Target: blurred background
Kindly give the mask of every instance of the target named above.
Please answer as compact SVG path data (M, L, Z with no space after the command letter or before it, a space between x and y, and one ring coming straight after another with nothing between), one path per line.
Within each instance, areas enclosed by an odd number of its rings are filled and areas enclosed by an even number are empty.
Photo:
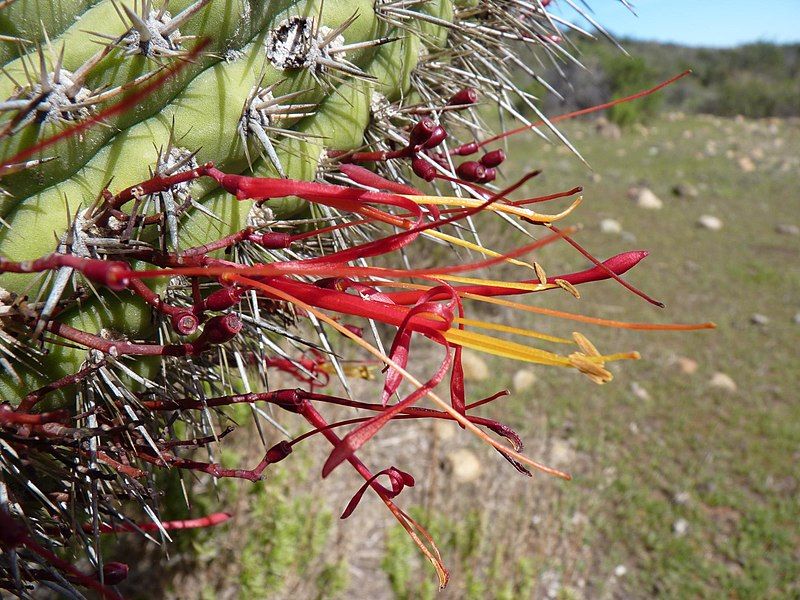
M602 388L570 372L511 363L467 352L465 366L471 400L507 387L514 393L484 410L518 430L527 444L527 455L573 474L570 483L536 474L532 480L519 476L501 457L446 424L422 430L396 424L368 446L362 456L375 464L392 464L415 473L419 485L403 494L402 505L430 528L452 573L452 585L438 594L434 574L375 498L367 498L348 522L337 519L359 482L344 471L322 482L318 476L325 442L311 442L264 486L220 481L215 490L240 525L185 537L162 578L165 595L189 598L632 598L667 597L787 598L800 596L800 513L797 464L800 457L800 363L800 43L800 3L794 0L765 3L658 0L637 2L637 18L617 2L597 1L591 7L625 51L597 32L595 41L573 38L586 69L566 63L570 87L552 66L542 73L564 100L519 76L517 84L542 97L548 115L591 106L643 89L691 67L695 74L657 95L617 107L597 117L572 120L559 126L588 162L584 165L564 145L529 135L510 141L504 173L509 182L525 170L544 170L519 197L583 186L584 203L569 224L582 226L575 238L601 259L629 249L647 249L652 253L627 279L667 303L666 309L654 308L610 281L583 287L581 300L556 292L529 298L528 303L606 318L664 323L714 321L718 330L683 333L646 332L579 326L603 352L639 350L643 360L611 366L616 379ZM569 336L577 324L492 307L470 306L487 320ZM566 244L546 247L535 258L551 273L580 270L589 263ZM494 221L482 227L486 246L509 249L526 241ZM228 448L232 462L254 462L260 448L243 443ZM454 259L444 255L416 257L419 265Z

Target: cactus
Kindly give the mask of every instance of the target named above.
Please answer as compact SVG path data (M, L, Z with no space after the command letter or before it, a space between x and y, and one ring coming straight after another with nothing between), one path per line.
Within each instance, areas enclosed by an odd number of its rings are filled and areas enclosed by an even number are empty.
M534 97L514 85L510 64L535 77L524 56L573 61L546 9L549 2L314 0L169 1L165 5L67 2L47 15L42 1L4 3L1 31L19 55L4 66L0 127L0 263L2 302L0 405L0 546L0 585L19 593L32 583L91 588L105 597L118 597L112 586L128 573L125 565L103 563L99 551L101 534L192 527L219 525L229 517L220 513L187 522L160 521L152 482L159 469L189 470L214 476L260 480L304 438L319 432L334 445L322 475L346 461L366 480L342 515L350 516L368 488L377 494L433 564L443 586L448 575L428 534L393 502L414 478L393 466L374 473L357 456L356 451L393 419L451 419L480 437L526 475L531 468L567 477L522 455L519 437L504 424L474 415L474 409L498 396L467 405L459 355L465 346L511 359L575 369L600 384L612 378L604 363L638 356L631 352L603 355L580 333L570 340L468 319L461 302L465 298L523 306L497 297L559 289L578 296L577 285L611 277L652 302L619 277L647 254L629 251L601 263L555 225L579 204L575 189L550 197L511 201L510 196L530 175L507 189L493 184L505 159L499 137L487 137L481 103L521 122L519 132L546 126L567 143L537 108ZM219 439L212 414L237 404L249 404L260 428L259 401L301 416L314 428L309 434L271 446L253 469L229 469L214 462L210 449ZM314 392L333 372L347 389L347 371L331 342L334 331L388 367L378 403ZM478 257L467 264L422 269L378 267L372 260L427 240L467 248ZM483 247L471 220L477 213L493 213L515 227L544 226L551 235L522 248L500 253ZM555 240L566 240L595 263L589 270L552 277L522 255ZM412 339L423 337L442 347L444 358L428 381L419 381L406 368ZM529 271L536 278L510 283L459 275L503 261ZM566 355L478 332L482 328L576 346ZM267 369L284 369L308 385L309 390L268 390ZM327 404L359 408L375 416L330 424L320 412ZM526 205L558 197L573 198L567 210L537 213ZM285 322L307 318L320 337L306 340ZM376 321L397 328L391 344L379 339ZM74 553L83 546L91 568L89 573L74 566ZM286 353L284 339L310 348L300 359ZM613 326L624 324L549 311L558 316ZM372 323L374 342L347 319ZM435 390L450 375L450 403ZM646 329L692 329L709 325L635 326ZM207 463L182 449L208 447ZM528 106L541 120L531 124L516 107ZM427 395L436 409L414 406ZM474 240L451 227L462 222ZM132 523L136 512L152 522ZM403 397L402 380L415 389ZM68 28L67 13L81 18Z

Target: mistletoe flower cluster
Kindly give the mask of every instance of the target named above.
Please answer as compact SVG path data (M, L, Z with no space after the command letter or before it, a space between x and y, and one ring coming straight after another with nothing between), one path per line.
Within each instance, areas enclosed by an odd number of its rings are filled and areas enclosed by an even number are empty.
M133 565L101 560L105 536L136 534L168 541L175 530L222 525L234 516L223 510L185 521L160 518L158 477L173 472L254 481L270 478L270 466L288 459L298 443L321 435L331 447L319 470L326 478L346 463L364 480L340 514L347 519L374 493L432 564L443 587L449 576L431 535L397 504L416 480L405 464L369 466L360 452L388 427L434 419L453 421L489 445L524 476L536 470L567 479L569 475L525 456L521 438L509 425L479 413L507 391L476 399L465 383L461 354L465 348L512 360L573 370L599 384L611 381L610 362L639 358L635 351L602 353L580 331L567 338L476 319L474 306L491 304L586 324L647 330L690 330L712 326L626 323L533 306L510 298L554 291L580 297L581 285L612 279L653 304L660 304L622 278L648 254L634 249L600 261L573 239L574 227L560 225L581 205L580 187L525 198L520 191L536 171L503 188L506 137L610 105L538 122L485 138L478 109L482 96L505 108L512 92L536 112L531 95L512 86L504 66L515 54L493 43L495 34L550 53L561 52L544 1L511 3L387 2L320 3L313 15L297 15L273 2L232 3L201 1L177 3L178 10L100 2L80 19L103 43L95 55L79 44L62 45L48 65L42 48L6 63L0 83L1 143L0 244L0 587L23 597L40 584L73 598L81 587L112 599ZM250 408L265 449L256 464L225 466L214 453L233 430L231 412L239 404ZM474 220L491 216L525 232L540 229L546 235L520 247L493 249L463 236ZM539 248L559 241L568 244L590 263L582 270L551 275L534 259ZM428 242L470 252L471 260L415 269L410 259ZM438 353L426 378L412 373L412 359L424 341ZM297 389L270 389L267 372L281 370L298 380ZM351 393L347 376L378 382L369 398ZM526 273L515 280L481 275L502 264ZM268 444L261 428L268 421L286 437ZM306 431L293 438L280 424L296 418ZM115 10L123 26L106 33L109 11ZM356 360L344 361L336 342L347 342ZM154 146L158 156L153 164L139 164ZM347 394L331 390L337 380Z
M3 314L5 335L23 336L42 328L54 343L78 345L91 351L84 368L25 394L17 404L0 404L0 428L5 447L18 458L21 470L47 456L59 458L79 476L99 483L124 480L128 496L147 495L142 484L151 468L178 469L254 481L267 477L268 467L287 458L297 443L320 434L333 446L322 468L323 478L347 462L365 481L341 515L348 518L371 489L391 511L435 567L443 586L448 574L429 534L394 502L404 489L414 485L413 475L394 466L371 470L356 453L391 422L437 419L456 421L489 444L526 476L534 469L565 478L569 476L526 457L519 436L507 425L476 414L477 409L508 392L468 403L461 361L462 348L471 348L510 359L576 369L599 384L612 379L606 363L639 356L633 352L602 354L579 332L571 340L468 318L463 301L497 302L508 306L601 325L645 329L694 329L710 325L657 325L621 323L523 305L502 297L561 289L579 297L578 285L611 278L631 287L620 277L648 254L631 250L600 262L554 224L568 217L580 202L576 189L546 196L513 200L511 196L534 172L508 188L492 192L481 185L504 158L501 150L487 151L480 160L460 163L458 182L476 192L474 198L432 196L406 184L394 183L355 163L392 160L452 160L434 155L431 140L447 136L422 118L410 131L408 145L393 152L345 154L337 169L348 185L227 174L208 163L159 175L113 194L108 188L82 217L99 231L108 231L119 223L148 227L165 221L166 214L136 215L126 207L207 177L231 195L231 201L254 200L265 204L291 195L351 217L339 223L293 232L250 227L205 244L174 252L150 246L122 246L98 258L60 252L22 262L0 258L0 272L22 274L72 272L85 280L74 292L88 302L93 288L101 298L113 293L123 302L140 302L150 307L174 340L160 343L82 330L60 319L77 299L62 300L43 317L41 304L19 296L7 302ZM323 323L354 342L385 368L381 393L374 401L358 400L317 392L338 365L335 356L312 348L299 362L286 356L268 357L236 342L251 329L253 315L241 305L252 298L261 308L294 306L295 314ZM242 403L255 406L262 402L303 417L312 429L267 448L261 461L251 468L228 468L191 457L198 448L217 442L231 431L182 439L154 435L160 422ZM402 251L424 237L459 243L442 229L479 213L496 213L550 230L547 237L503 253L480 248L485 257L474 262L426 269L398 269L370 265L368 260ZM232 355L242 370L276 368L290 372L310 388L238 393L204 398L180 397L127 366L142 356L172 360L213 355ZM49 564L76 582L114 598L110 584L120 580L123 571L86 574L47 551L11 512L3 512L3 547ZM588 269L549 277L538 263L524 262L535 249L564 239L595 263ZM80 532L111 533L216 525L229 517L216 515L190 522L134 523L110 503L101 522L83 524ZM382 225L394 226L396 233L317 255L303 251L303 244L354 229ZM420 381L407 371L414 338L425 337L442 348L441 362L427 381ZM503 262L529 267L537 277L508 282L461 275ZM96 400L79 415L63 408L45 409L47 398L77 387ZM389 350L380 350L364 338L362 325L370 320L392 326L396 331ZM500 331L577 348L566 355L482 333L475 330ZM180 280L187 294L172 299L158 294L147 281ZM362 410L360 416L330 423L323 414L326 405ZM527 209L530 204L572 197L570 205L559 212L548 214ZM69 529L58 508L33 528ZM92 394L98 376L120 394L101 399ZM127 375L143 383L143 389L130 393L120 381ZM402 381L410 382L413 391L400 393ZM277 261L275 251L294 251ZM447 400L438 390L448 380ZM343 323L343 319L360 319L362 324ZM434 407L419 406L426 397ZM67 489L55 493L67 497Z

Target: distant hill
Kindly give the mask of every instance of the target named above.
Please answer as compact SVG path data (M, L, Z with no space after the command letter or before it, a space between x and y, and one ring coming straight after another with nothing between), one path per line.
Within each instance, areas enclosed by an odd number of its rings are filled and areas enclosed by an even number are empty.
M757 43L730 49L712 49L685 47L671 44L620 40L629 57L603 38L593 41L579 41L576 54L588 70L571 63L559 65L571 83L569 87L555 68L549 68L544 78L566 98L563 102L539 89L530 88L532 92L541 94L550 113L591 106L662 81L688 68L693 69L694 75L660 93L658 97L634 108L621 109L611 116L620 123L645 119L648 114L662 108L693 113L706 113L724 116L743 115L751 118L800 116L800 44L784 45Z

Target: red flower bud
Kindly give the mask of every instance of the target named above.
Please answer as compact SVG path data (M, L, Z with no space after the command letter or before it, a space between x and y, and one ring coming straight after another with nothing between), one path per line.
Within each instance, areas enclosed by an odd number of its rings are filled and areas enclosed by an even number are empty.
M422 179L429 182L436 178L436 170L433 166L423 159L419 157L415 157L411 163L412 169L415 174Z
M131 269L128 264L120 261L88 260L80 270L86 277L103 285L115 291L125 290L129 282L129 276Z
M467 182L476 182L483 179L485 177L486 171L485 167L478 162L474 161L466 161L458 166L456 170L458 177Z
M473 88L464 88L452 96L447 103L450 106L457 106L475 104L478 100L478 92Z
M496 179L497 172L495 168L486 168L485 171L484 177L479 180L479 183L488 183Z
M265 462L271 464L279 462L289 456L292 452L292 447L290 443L284 440L276 444L267 451L265 457Z
M122 582L128 577L129 567L127 564L119 562L110 562L103 565L103 580L106 585L116 585Z
M426 117L419 121L412 129L409 138L409 147L416 147L428 141L437 127L436 123L431 119Z
M482 156L479 162L484 166L488 168L493 168L498 166L504 162L506 158L506 154L503 149L499 149L487 153Z
M197 341L197 345L201 346L211 344L215 345L219 344L223 344L234 338L240 331L242 327L242 323L237 314L230 314L217 316L210 319L205 325L203 332Z
M477 143L473 141L456 147L455 149L451 150L451 153L460 156L467 156L473 154L478 151L479 147Z
M171 319L173 329L180 335L191 335L196 331L199 325L199 320L195 315L187 311L174 314Z
M428 140L423 144L423 148L428 149L434 148L443 142L448 136L446 131L442 126L437 126L433 132Z
M292 242L292 237L290 234L281 232L267 232L262 234L254 234L249 236L249 240L268 249L281 249L288 248Z
M204 302L204 306L206 310L215 311L221 311L226 310L237 304L241 299L243 292L240 288L232 287L225 287L214 292L207 297Z

